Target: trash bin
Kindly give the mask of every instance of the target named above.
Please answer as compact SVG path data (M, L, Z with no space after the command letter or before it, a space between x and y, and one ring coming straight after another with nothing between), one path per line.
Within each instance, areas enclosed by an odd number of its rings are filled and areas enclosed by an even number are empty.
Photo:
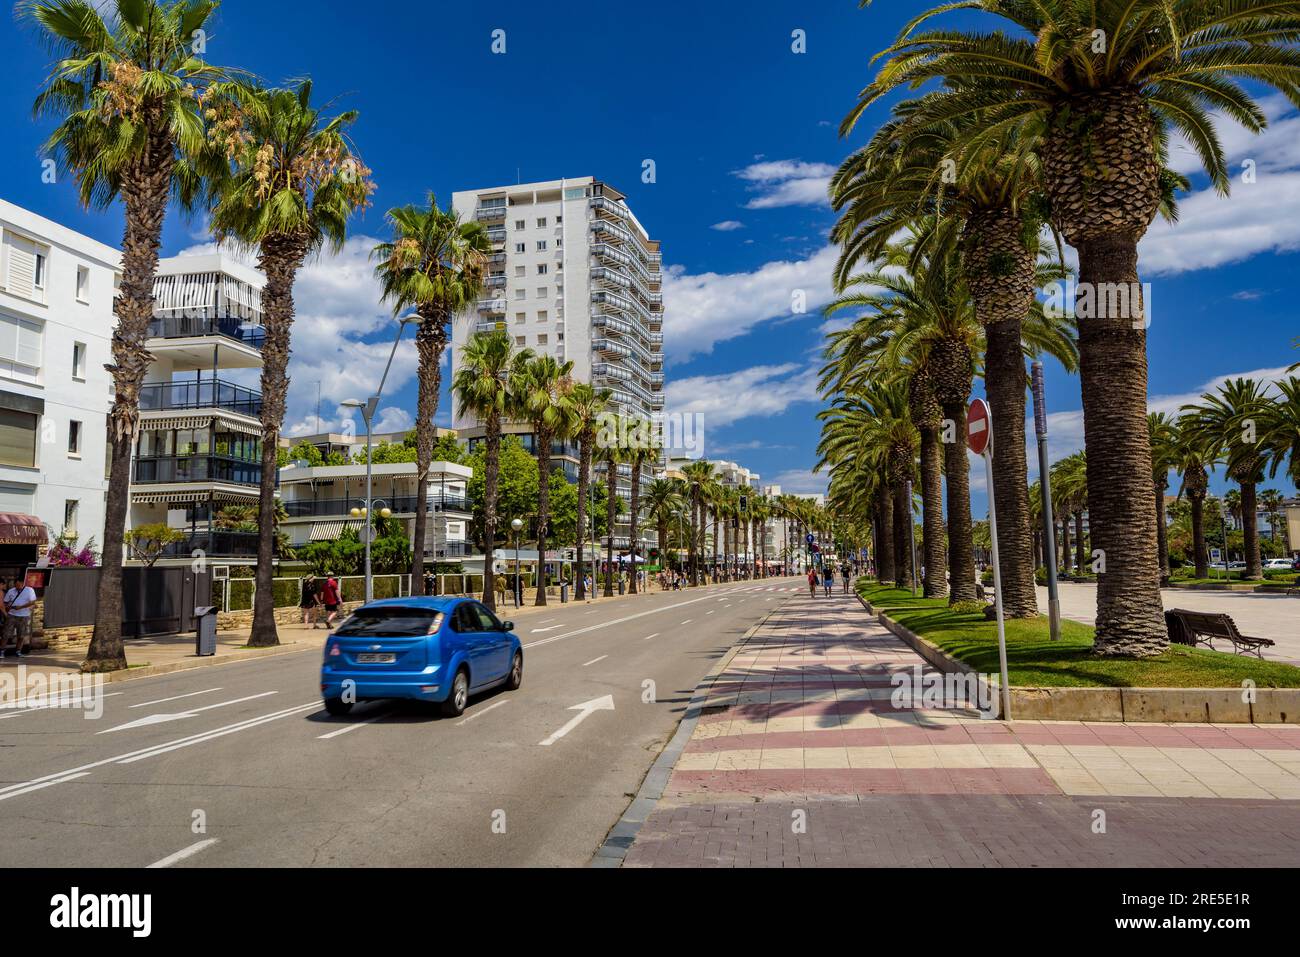
M196 627L196 656L215 656L217 647L217 607L196 607L195 611Z
M620 578L618 584L618 593L620 596L625 594L626 588L626 584L624 580Z
M570 586L568 581L562 581L560 588L560 599L562 604L569 603L569 590Z

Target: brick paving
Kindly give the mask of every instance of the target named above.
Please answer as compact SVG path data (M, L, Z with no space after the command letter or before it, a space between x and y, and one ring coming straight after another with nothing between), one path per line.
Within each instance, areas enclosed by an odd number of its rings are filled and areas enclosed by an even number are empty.
M628 851L624 866L1294 866L1300 863L1300 725L1127 724L983 720L971 709L893 706L892 677L925 665L907 646L869 618L853 597L813 598L801 593L788 599L738 651L726 670L708 685L700 719L659 800Z

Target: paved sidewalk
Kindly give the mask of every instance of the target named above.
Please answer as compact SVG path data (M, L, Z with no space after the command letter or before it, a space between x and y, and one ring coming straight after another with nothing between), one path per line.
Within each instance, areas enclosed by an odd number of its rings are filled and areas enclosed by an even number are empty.
M1294 865L1300 861L1300 726L1174 725L981 720L974 712L892 707L891 675L924 664L908 647L868 617L854 598L812 599L802 594L786 602L745 644L708 688L695 731L624 860L625 866L1081 866Z

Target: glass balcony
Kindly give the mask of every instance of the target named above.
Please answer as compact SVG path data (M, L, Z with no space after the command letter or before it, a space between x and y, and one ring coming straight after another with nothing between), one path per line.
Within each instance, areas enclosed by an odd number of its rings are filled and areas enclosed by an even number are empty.
M251 532L237 532L218 530L204 530L192 531L185 529L188 534L186 540L166 546L162 557L166 559L191 559L195 551L202 551L207 558L255 558L258 550L258 534Z
M485 314L504 315L507 310L507 301L503 298L486 300L480 300L477 305L477 309L480 314Z
M353 508L362 509L365 504L364 497L293 501L285 501L283 504L290 518L342 517L349 516ZM469 512L469 501L465 495L435 493L427 498L430 513L445 511ZM418 499L414 496L402 496L390 498L375 496L376 508L388 507L397 515L413 515L416 511Z
M506 217L506 207L504 203L499 205L480 205L476 211L476 219L481 222L486 222L502 220Z
M142 485L218 482L254 486L260 486L262 468L260 463L237 459L227 456L196 455L192 456L137 457L134 464L134 483Z
M265 345L265 329L259 326L249 325L246 321L236 317L213 318L170 315L153 318L149 324L148 339L179 339L218 336L236 341L260 351Z
M219 409L256 418L261 416L262 398L261 393L224 381L203 380L162 383L146 383L141 387L139 407L142 412L155 411L177 411Z

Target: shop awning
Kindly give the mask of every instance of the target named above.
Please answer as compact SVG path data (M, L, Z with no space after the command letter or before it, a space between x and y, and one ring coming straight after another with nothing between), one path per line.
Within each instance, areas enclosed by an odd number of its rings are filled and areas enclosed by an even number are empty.
M355 521L343 521L321 522L315 523L312 527L309 538L309 542L326 541L332 541L337 538L348 528L361 529L365 523L362 519Z
M259 499L257 489L251 489L247 492L238 492L226 490L207 491L203 490L188 492L133 492L131 496L132 504L143 505L153 504L192 505L200 505L207 504L210 497L213 502L224 503L253 504Z
M39 519L33 516L16 513L0 513L0 545L34 545L39 546L48 544L48 534L45 524Z

